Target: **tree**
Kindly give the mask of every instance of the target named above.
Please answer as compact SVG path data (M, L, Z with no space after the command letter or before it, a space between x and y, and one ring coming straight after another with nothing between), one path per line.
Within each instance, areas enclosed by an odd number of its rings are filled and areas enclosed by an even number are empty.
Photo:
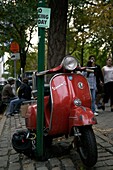
M75 40L75 48L74 46L75 51L73 51L73 54L77 54L79 56L76 56L80 59L82 66L88 55L90 55L92 53L98 56L98 61L104 62L105 59L106 61L106 52L110 51L108 50L112 51L113 46L112 42L113 36L112 38L113 32L113 24L112 20L113 14L113 2L110 0L99 0L101 1L95 0L86 1L88 0L81 1L83 0L75 0L77 1L70 0L70 6L71 4L73 11L72 9L71 15L72 13L72 18L73 24L71 28L71 36L73 32L73 38L70 38Z
M26 64L26 56L29 48L32 44L30 42L32 35L33 31L37 25L36 18L37 20L36 1L33 4L33 1L28 0L16 0L14 1L8 1L8 3L4 3L7 1L3 1L1 4L1 13L4 15L1 15L1 21L0 28L3 32L2 37L1 35L2 41L9 43L8 44L8 46L12 39L18 42L20 46L20 53L21 63L20 67L24 69ZM59 64L64 56L65 56L66 46L66 30L67 20L68 4L68 0L61 0L63 1L57 0L48 0L47 2L52 11L51 16L51 26L49 30L48 31L48 68L53 67ZM5 37L4 35L5 32Z
M85 0L46 0L46 5L51 8L51 13L50 28L46 32L46 37L48 49L47 57L47 65L48 69L57 66L61 61L66 54L74 55L79 59L80 59L82 66L92 50L96 55L100 56L104 55L105 57L105 53L109 50L113 51L112 49L113 47L112 41L113 37L113 25L112 21L113 15L113 7L112 9L113 4L112 0L89 0L91 1ZM3 0L0 4L0 36L2 47L5 51L10 50L8 49L10 41L14 40L18 42L20 46L21 62L20 67L25 68L28 51L29 47L32 46L31 41L32 34L34 30L37 26L37 1L23 0L18 0L8 1ZM71 27L69 26L71 22Z
M6 47L9 47L11 41L15 41L19 44L20 48L20 68L23 68L24 71L26 63L26 58L28 51L29 47L32 47L31 40L33 32L35 29L37 22L36 23L37 14L37 10L36 1L24 0L15 0L13 1L4 1L0 2L0 14L1 12L0 19L0 29L1 33L0 37L2 42L6 44ZM4 49L5 51L7 50L5 49ZM8 51L10 50L8 49L7 49Z
M48 4L49 8L51 8L51 16L50 29L48 31L48 69L56 66L59 65L66 54L66 38L67 20L68 4L68 0L50 0Z

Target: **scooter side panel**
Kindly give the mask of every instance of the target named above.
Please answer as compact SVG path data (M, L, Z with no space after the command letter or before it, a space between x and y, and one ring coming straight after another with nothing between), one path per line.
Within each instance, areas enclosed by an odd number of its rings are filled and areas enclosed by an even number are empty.
M36 129L36 119L37 109L37 105L35 104L31 104L33 105L29 105L27 112L25 116L25 118L26 128L31 130Z
M60 74L56 76L51 80L50 88L51 86L51 100L52 104L51 111L50 129L49 133L50 135L55 134L66 134L68 133L69 123L70 106L71 104L71 95L68 87L68 83L67 76L66 76L62 74L60 76Z
M34 105L30 105L28 108L27 112L25 116L25 120L26 126L28 129L33 130L35 129L36 131L36 127L37 113L37 104L32 104ZM47 97L44 97L44 104L45 116L44 114L45 118L44 116L45 124L46 125L44 126L49 127L50 121L50 112L49 107L50 109L49 104L49 96L45 96Z

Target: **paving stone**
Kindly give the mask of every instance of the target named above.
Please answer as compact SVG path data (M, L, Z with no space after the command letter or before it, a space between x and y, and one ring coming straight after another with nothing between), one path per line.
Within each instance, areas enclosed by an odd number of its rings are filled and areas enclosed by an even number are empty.
M71 159L67 158L66 159L62 159L61 161L64 167L74 167L74 165Z
M9 162L18 162L19 161L19 157L18 154L13 154L15 155L10 155L9 158Z
M108 157L98 157L98 161L103 161L111 159L113 160L113 156L112 155Z
M103 152L105 153L98 153L98 156L101 157L107 157L111 156L111 153L107 152Z
M31 164L24 164L23 166L23 170L34 170L35 168L33 163L29 163Z
M113 170L113 166L107 166L106 170Z
M103 166L105 167L97 167L96 170L113 170L113 167Z
M109 148L113 146L111 144L107 142L105 142L101 143L102 148L103 147L108 147L106 148L110 147Z
M8 154L8 149L6 148L2 149L0 149L0 157Z
M18 153L12 148L10 152L11 155L16 154Z
M74 167L66 167L65 170L78 170Z
M0 157L0 168L3 167L5 167L6 168L8 164L8 156L4 156Z
M97 143L103 143L106 142L102 140L104 139L102 139L97 136L96 135L96 139Z
M40 167L35 170L48 170L48 168L46 167ZM57 169L56 168L56 170L57 170ZM58 168L58 170L59 170L59 169Z
M8 170L20 170L21 168L20 164L18 163L11 163L9 166Z
M0 170L77 170L113 170L113 144L112 146L113 141L109 141L111 140L113 136L113 132L107 133L107 137L106 134L101 134L100 131L98 132L95 131L97 143L98 145L98 157L99 155L98 161L94 167L92 168L86 168L81 161L80 158L79 154L75 150L71 150L70 154L68 156L67 154L61 157L54 157L50 159L47 161L40 162L36 160L31 159L22 154L19 154L12 148L11 141L12 136L15 131L20 128L25 129L25 119L21 118L19 114L13 117L9 118L7 118L4 127L0 137ZM105 116L105 114L101 115L98 116L99 122L98 127L97 125L98 130L99 128L103 130L105 129L108 130L113 127L113 125L110 116L110 121L109 119L108 112ZM70 144L70 139L65 141L65 138L62 143L61 139L58 143L60 147L67 147L68 145L68 141ZM106 116L107 116L107 119L106 120ZM111 114L109 115L112 116ZM106 123L109 122L108 124Z
M4 148L8 147L8 143L7 142L3 143L4 142L0 143L0 147Z
M52 168L60 166L61 162L57 159L59 158L50 158L52 159L48 159L48 161L50 168Z
M96 163L96 167L102 167L106 166L105 161L100 161Z
M36 161L35 163L35 167L38 168L42 167L46 167L46 166L48 162L44 161L45 162Z
M109 166L113 166L113 159L109 159L111 160L105 160L105 163Z
M106 150L113 154L113 146L109 147L111 148L106 148Z
M63 169L59 167L56 167L52 168L52 170L61 170Z

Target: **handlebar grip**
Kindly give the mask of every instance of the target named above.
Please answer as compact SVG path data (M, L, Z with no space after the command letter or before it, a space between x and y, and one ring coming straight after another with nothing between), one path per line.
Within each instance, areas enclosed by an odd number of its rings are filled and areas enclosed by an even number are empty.
M50 71L48 70L44 70L46 71L36 72L35 73L36 76L41 76L46 74Z

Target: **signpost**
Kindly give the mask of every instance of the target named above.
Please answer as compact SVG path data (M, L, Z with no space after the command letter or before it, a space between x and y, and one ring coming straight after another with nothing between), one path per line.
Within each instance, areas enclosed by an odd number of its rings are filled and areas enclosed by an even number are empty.
M39 158L43 156L43 135L44 119L44 76L39 76L37 79L37 92L38 90L37 97L37 122L36 143L36 147L37 157ZM43 70L44 70L45 51L45 28L39 26L38 29L38 36L40 36L38 47L38 70L39 72ZM38 3L38 7L44 7L45 5L45 0L39 0Z

